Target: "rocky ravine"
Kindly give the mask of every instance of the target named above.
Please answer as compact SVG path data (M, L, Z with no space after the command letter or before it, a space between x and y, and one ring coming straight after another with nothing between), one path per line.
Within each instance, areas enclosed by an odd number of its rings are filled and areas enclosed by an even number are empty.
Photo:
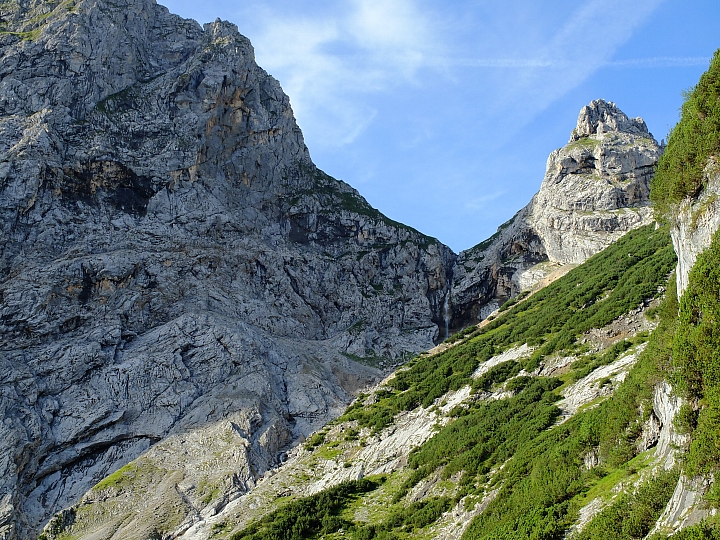
M96 482L170 435L194 440L221 421L232 421L248 448L225 479L241 492L276 461L289 442L341 411L356 390L377 379L378 371L350 360L361 356L391 362L435 344L454 253L437 241L385 218L347 185L324 174L313 165L286 96L274 79L255 64L252 46L232 24L217 21L204 27L173 15L151 0L86 0L51 3L38 0L2 3L0 14L0 539L31 539L54 512L74 502ZM182 499L193 506L208 493L188 494Z
M606 247L630 230L653 221L649 198L649 183L662 150L640 118L630 119L611 102L597 100L582 108L568 144L550 154L541 188L528 205L500 227L493 237L460 254L455 265L450 305L454 324L460 326L485 317L507 299L531 287L561 266L581 263Z

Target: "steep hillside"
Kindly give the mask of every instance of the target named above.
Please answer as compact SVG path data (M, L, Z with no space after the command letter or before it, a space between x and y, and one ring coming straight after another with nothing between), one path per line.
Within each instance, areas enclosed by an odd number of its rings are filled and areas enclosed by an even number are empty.
M673 401L663 384L662 339L648 339L659 312L672 311L672 295L661 310L657 306L675 261L668 233L651 225L634 231L548 287L508 309L489 324L458 336L455 344L441 353L419 356L370 393L360 397L342 416L290 453L288 461L265 476L248 494L190 512L178 502L142 497L149 487L175 474L162 452L150 453L93 489L69 511L72 521L57 538L145 538L149 533L179 538L461 538L562 538L565 530L618 500L619 486L640 483L659 498L637 526L648 532L662 511L677 480L670 447ZM228 438L237 437L228 424ZM172 520L172 512L185 514ZM197 482L191 489L205 489Z
M720 208L717 201L720 178L717 165L720 155L720 49L715 54L708 71L704 74L683 105L681 120L670 134L667 151L661 160L652 187L652 199L662 211L662 217L671 223L673 242L679 258L677 280L680 303L674 321L676 329L672 336L671 380L676 391L685 401L676 426L686 437L682 467L683 474L660 524L659 530L672 531L689 524L688 515L711 516L702 523L689 528L674 536L680 540L720 538L720 527L714 516L720 506L720 485L717 481L720 470L720 439L718 371L720 367L720 340L718 336L718 308L720 296L720 238L717 233L720 223Z
M667 152L661 159L653 194L671 227L651 225L634 230L534 295L518 298L490 320L459 333L436 352L419 356L360 398L340 417L291 451L286 462L264 475L250 493L192 511L141 497L160 468L163 479L173 475L166 457L148 454L94 488L81 502L55 518L53 538L112 538L118 530L123 538L157 537L254 539L293 538L637 539L646 538L712 539L720 537L713 512L719 500L715 475L720 468L717 386L717 305L720 294L720 242L716 237L717 152L696 152L686 169L696 171L697 189L676 200L666 197L677 177L669 163L690 159L677 133L688 133L687 118L715 123L719 109L703 105L719 103L720 52L684 107L683 119L670 138ZM169 507L185 516L182 522L157 517L170 515ZM702 122L694 134L712 130ZM677 266L670 235L679 255Z
M284 91L255 61L252 46L234 25L219 20L201 27L148 0L10 0L0 10L0 540L43 538L50 539L265 538L275 535L375 538L440 537L560 537L569 528L604 529L592 516L636 523L632 536L654 524L671 487L697 498L710 470L688 463L678 481L671 446L687 442L670 428L681 403L663 381L674 368L686 399L687 440L709 441L693 457L705 464L712 427L712 372L696 374L694 358L678 355L673 369L668 350L691 351L670 333L682 324L685 338L699 342L708 334L695 304L683 304L685 320L675 321L672 288L662 308L657 307L674 260L666 230L649 226L648 181L661 150L640 119L630 119L611 103L596 101L583 109L569 145L551 154L540 193L499 234L459 257L438 241L385 217L350 187L314 166ZM381 379L384 371L436 345L449 326L476 322L489 303L516 295L561 266L567 271L604 249L546 289L506 304L499 317L457 335L448 349L416 358L300 447L296 443L342 412L356 393ZM671 222L673 240L694 234L716 203L708 180L704 199L683 201L686 218ZM715 261L699 254L708 234L698 236L696 253L681 256L681 277L697 256L709 274ZM694 520L707 512L673 496L664 522L692 507ZM702 279L690 275L688 288L700 304L708 301Z
M547 161L546 174L539 191L527 206L499 228L494 236L472 248L462 252L453 268L453 282L449 305L454 326L463 326L484 318L506 300L533 286L553 272L581 263L613 242L628 231L653 221L649 198L649 183L662 150L640 118L630 119L611 102L597 100L582 108L568 145L551 153Z
M442 307L455 254L437 241L384 217L350 187L314 167L286 96L276 81L255 64L252 46L233 24L219 21L203 26L173 15L152 0L86 0L61 2L13 0L0 5L0 475L0 539L32 538L54 512L71 504L98 481L172 434L189 439L225 420L238 425L249 451L233 468L240 489L274 464L285 446L341 412L358 389L378 379L380 370L360 364L388 365L433 346L443 322Z

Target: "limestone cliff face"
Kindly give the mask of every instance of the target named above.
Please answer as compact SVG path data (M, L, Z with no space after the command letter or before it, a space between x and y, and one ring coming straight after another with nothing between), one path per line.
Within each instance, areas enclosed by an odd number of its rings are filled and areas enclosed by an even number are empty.
M16 0L0 5L0 518L0 538L31 538L55 511L74 502L97 481L169 435L193 432L232 417L248 447L238 487L269 468L285 444L341 410L356 389L374 380L379 373L348 358L372 356L391 359L431 347L438 336L454 255L445 245L381 216L351 187L324 174L313 165L287 98L276 81L255 64L252 46L233 25L219 21L203 26L173 15L151 0L82 0L59 3Z
M582 109L568 144L550 154L544 179L538 192L527 206L501 227L493 237L469 250L461 253L455 266L451 302L454 323L467 323L487 315L487 305L492 306L530 287L562 265L578 264L605 248L631 229L646 224L653 219L649 199L649 182L662 150L641 119L630 119L612 103L597 99Z
M720 228L720 172L716 160L712 159L705 168L704 190L696 197L686 199L675 209L671 218L671 235L678 260L676 275L678 296L682 295L688 285L689 274L696 261L699 254L709 247L714 233Z

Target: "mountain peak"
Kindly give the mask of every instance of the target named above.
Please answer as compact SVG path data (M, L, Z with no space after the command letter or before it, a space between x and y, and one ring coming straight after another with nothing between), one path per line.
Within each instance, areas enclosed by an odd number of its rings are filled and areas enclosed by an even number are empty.
M594 135L599 135L610 132L625 133L633 135L650 136L647 126L642 118L630 118L613 103L602 99L598 99L583 107L579 114L576 127L571 134L570 142Z

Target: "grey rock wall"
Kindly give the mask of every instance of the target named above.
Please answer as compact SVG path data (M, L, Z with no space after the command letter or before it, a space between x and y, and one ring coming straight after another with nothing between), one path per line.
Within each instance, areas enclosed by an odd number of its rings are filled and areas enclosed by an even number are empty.
M284 446L339 412L357 390L376 379L380 372L352 361L363 356L390 364L433 345L438 336L454 253L437 241L382 216L348 185L329 177L313 165L287 98L277 81L255 64L252 46L233 24L219 21L203 26L173 15L151 0L72 0L61 3L16 0L0 5L0 388L0 539L31 539L54 512L73 503L96 482L168 436L213 425L233 415L250 418L245 436L252 450L240 476L248 481L274 464Z

